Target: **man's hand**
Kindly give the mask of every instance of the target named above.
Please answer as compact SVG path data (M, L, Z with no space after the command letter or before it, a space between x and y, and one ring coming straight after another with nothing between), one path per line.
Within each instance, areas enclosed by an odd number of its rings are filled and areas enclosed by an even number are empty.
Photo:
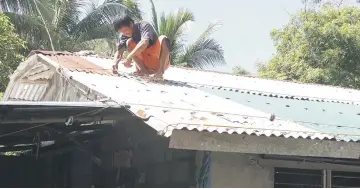
M114 74L118 74L118 66L120 59L119 59L115 61L114 62L112 68Z
M132 59L128 58L126 58L123 62L122 60L122 64L127 68L130 68L132 65Z

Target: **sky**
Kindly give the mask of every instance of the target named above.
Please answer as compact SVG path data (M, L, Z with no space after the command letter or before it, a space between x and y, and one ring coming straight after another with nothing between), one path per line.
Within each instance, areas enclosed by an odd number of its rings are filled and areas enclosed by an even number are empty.
M258 61L266 61L270 59L275 52L274 46L269 33L274 29L280 28L288 22L291 14L295 13L304 7L300 0L223 0L219 1L203 0L154 0L158 15L162 12L168 13L176 11L180 8L184 8L189 10L194 13L195 18L195 22L190 24L186 32L186 39L189 44L196 39L207 27L212 22L217 21L221 21L223 25L213 36L223 47L227 64L226 66L217 67L208 69L224 72L230 72L234 66L239 65L252 73L256 73L256 68L255 63ZM141 10L143 10L145 20L151 21L151 5L149 0L139 0ZM347 0L347 4L352 4L356 0Z

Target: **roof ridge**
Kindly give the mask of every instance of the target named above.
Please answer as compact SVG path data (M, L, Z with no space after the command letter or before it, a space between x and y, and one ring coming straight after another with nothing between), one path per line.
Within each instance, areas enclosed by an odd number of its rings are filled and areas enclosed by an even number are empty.
M275 81L294 84L298 84L310 86L316 86L327 87L337 89L343 89L355 91L360 91L360 90L352 88L330 85L321 84L313 83L308 83L300 82L296 81L282 80L267 78L263 78L255 76L243 76L237 75L230 73L211 70L205 70L197 68L184 67L173 65L171 65L171 67L180 69L198 72L209 73L213 73L221 75L225 75L240 78L257 79L267 81ZM72 56L79 56L92 57L106 59L112 59L112 58L95 54L96 55L83 54L79 53L82 51L77 52L59 51L54 51L38 50L35 50L31 51L29 56L33 55L34 54L42 54L46 56L51 56L62 55L67 56L65 55Z
M210 70L203 70L195 68L190 68L177 66L173 66L171 67L187 70L194 71L205 72L214 73L222 75L227 75L242 78L246 78L263 80L272 81L278 81L286 83L290 83L306 85L319 86L323 86L332 88L343 89L351 90L360 91L359 89L349 88L338 86L322 84L312 83L307 83L295 81L283 80L267 78L262 78L257 76L245 75L237 75L225 72L216 71Z
M310 101L323 102L328 102L346 104L360 105L360 101L352 100L346 100L331 98L318 97L314 96L309 96L295 95L283 93L274 92L270 92L258 90L254 90L248 89L243 88L229 87L214 85L197 83L187 82L172 80L167 80L169 84L176 84L183 83L188 84L193 87L196 87L197 89L202 88L214 89L228 91L240 93L245 93L253 95L266 96L264 97L282 98L296 100Z

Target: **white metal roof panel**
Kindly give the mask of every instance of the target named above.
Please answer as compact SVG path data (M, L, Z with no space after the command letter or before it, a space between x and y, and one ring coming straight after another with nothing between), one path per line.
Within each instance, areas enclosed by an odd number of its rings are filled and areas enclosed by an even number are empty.
M187 69L175 67L170 67L165 73L164 78L170 80L184 82L190 85L198 87L220 88L223 90L228 90L252 93L267 96L271 96L315 101L334 102L347 103L360 105L360 91L358 90L344 88L331 86L312 84L306 84L283 81L264 79L252 77L235 76L233 75L208 71L197 70L193 69ZM85 56L83 58L111 72L113 60L109 59ZM119 64L119 70L126 73L134 72L134 68L127 69Z
M114 100L120 104L126 104L130 106L130 110L136 115L143 119L148 124L155 129L163 133L167 136L171 135L173 129L185 129L224 133L243 133L270 136L297 137L316 139L332 139L350 141L355 141L359 140L360 133L359 129L348 129L345 134L343 129L332 129L331 132L326 132L328 125L312 124L314 125L303 125L289 120L277 119L270 121L270 114L258 110L199 90L191 86L183 85L173 85L152 83L141 79L130 76L121 76L117 77L79 72L69 72L68 74L75 80L100 93Z

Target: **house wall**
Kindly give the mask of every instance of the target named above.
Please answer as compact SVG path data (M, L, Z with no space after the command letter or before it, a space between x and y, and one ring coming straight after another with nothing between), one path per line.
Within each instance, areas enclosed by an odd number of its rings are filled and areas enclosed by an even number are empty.
M260 156L249 154L232 153L222 152L213 152L212 155L211 181L211 187L218 188L230 187L245 188L274 188L274 169L270 167L261 167L256 163Z
M255 154L247 154L227 152L212 152L211 182L211 187L218 188L230 187L245 188L274 188L274 167L282 168L303 169L323 170L328 172L331 171L340 171L345 172L360 173L360 166L352 161L352 165L348 160L346 164L340 162L336 163L327 163L320 160L316 161L302 161L298 159L296 161L291 159L297 159L290 156L284 157L289 159L269 158L270 157L264 159ZM331 180L331 173L327 175L327 181ZM201 154L200 150L197 154ZM339 160L338 158L333 160Z

